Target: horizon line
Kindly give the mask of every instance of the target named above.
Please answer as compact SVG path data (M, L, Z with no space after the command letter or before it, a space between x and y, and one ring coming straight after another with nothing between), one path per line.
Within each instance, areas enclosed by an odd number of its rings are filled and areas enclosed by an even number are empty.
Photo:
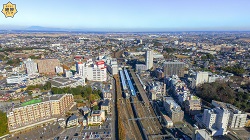
M78 29L80 30L74 29L61 29L57 30L49 29L41 29L43 30L35 29L0 29L0 31L9 32L13 31L14 32L22 31L31 32L95 32L112 33L160 33L177 32L250 32L250 30L172 30L166 31L168 30L162 31L131 31L132 30L128 31L116 30L112 31L108 30L90 30Z

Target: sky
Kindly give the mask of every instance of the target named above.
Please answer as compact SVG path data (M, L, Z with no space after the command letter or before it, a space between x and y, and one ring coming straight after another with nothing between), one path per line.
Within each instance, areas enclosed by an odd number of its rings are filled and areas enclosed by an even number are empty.
M30 26L38 26L55 28L74 29L96 30L119 31L198 31L222 31L226 30L235 31L250 31L250 0L66 0L10 0L14 4L16 4L17 12L14 18L7 18L0 12L0 29L19 29L26 28ZM0 0L0 4L6 4L9 0Z

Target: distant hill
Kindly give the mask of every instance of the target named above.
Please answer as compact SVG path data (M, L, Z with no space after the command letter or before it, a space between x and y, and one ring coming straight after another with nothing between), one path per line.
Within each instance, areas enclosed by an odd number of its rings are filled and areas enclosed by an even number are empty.
M53 28L38 26L31 26L27 28L26 29L26 30L37 31L67 31L65 29L57 28Z

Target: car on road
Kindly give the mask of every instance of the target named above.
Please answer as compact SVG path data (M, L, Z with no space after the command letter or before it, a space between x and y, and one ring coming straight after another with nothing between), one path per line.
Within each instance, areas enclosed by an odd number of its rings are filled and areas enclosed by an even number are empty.
M78 133L75 133L74 136L78 136Z
M66 140L70 139L69 138L69 136L67 136L63 139Z

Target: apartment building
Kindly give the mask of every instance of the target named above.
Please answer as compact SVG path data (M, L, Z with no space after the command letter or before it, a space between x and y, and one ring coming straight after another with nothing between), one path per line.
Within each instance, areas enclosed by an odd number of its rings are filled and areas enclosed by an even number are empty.
M60 66L60 61L57 59L39 59L41 60L36 60L36 62L38 66L38 72L41 74L53 75L56 74L56 67Z
M184 75L184 73L185 63L181 62L165 62L164 65L164 75L166 76L170 76L177 75L179 77L183 77Z
M29 58L30 59L26 59L28 60L24 62L26 67L26 71L28 75L32 75L38 73L37 64L38 63L36 63L32 60Z
M30 125L35 125L33 124L39 125L40 123L57 116L65 114L65 113L73 107L74 103L73 95L71 94L57 94L59 95L54 95L40 99L36 99L25 102L20 105L16 106L13 106L7 113L8 121L8 125L10 132L14 132L16 130L21 130L26 128Z
M195 85L198 86L204 83L208 82L209 78L209 76L208 72L197 72L196 74Z
M205 109L202 117L202 121L205 126L210 130L211 130L213 136L216 136L223 135L227 134L227 128L229 120L229 118L230 114L228 110L221 107L217 107L213 109Z
M173 122L174 123L178 122L182 122L183 121L184 113L181 109L181 107L176 103L172 97L166 97L164 98L164 102L163 104L166 111L169 116Z
M146 69L151 69L153 66L153 51L152 50L148 50L146 53L145 61L146 63Z
M185 111L191 115L199 114L201 110L201 104L200 100L186 100L185 103Z
M228 125L229 128L241 128L245 126L247 119L247 113L245 113L242 111L241 111L236 107L230 104L226 103L213 100L212 103L213 106L217 107L221 107L227 109L230 113Z

